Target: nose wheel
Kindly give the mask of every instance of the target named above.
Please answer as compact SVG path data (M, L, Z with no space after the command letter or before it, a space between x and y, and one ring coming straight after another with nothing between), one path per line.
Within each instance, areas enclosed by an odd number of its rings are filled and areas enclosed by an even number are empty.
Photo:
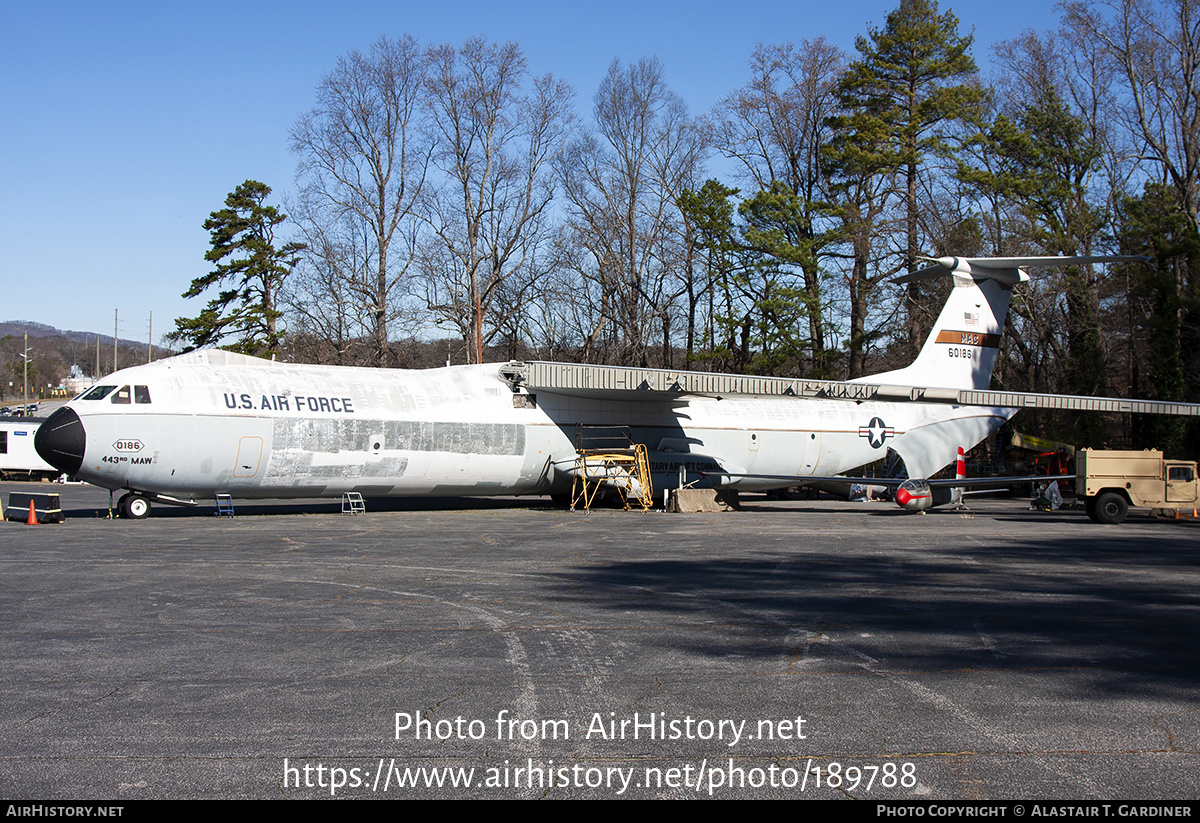
M134 519L143 519L149 515L151 508L150 502L145 498L131 493L127 493L120 498L118 502L118 513L121 518Z

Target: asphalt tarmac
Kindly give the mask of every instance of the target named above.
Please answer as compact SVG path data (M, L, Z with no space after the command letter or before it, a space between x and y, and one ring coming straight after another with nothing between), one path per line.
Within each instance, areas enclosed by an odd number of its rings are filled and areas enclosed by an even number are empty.
M569 514L537 498L436 501L367 501L367 515L341 515L335 502L238 503L236 518L159 506L147 521L103 520L109 494L90 487L3 483L0 491L57 491L68 519L61 525L0 524L0 630L4 649L0 683L0 795L7 799L584 797L945 799L1193 799L1200 795L1200 665L1196 651L1200 598L1200 523L1156 521L1137 513L1121 526L1096 526L1080 512L1032 513L1021 499L972 500L974 512L909 515L889 504L748 500L741 512L690 515L603 510Z

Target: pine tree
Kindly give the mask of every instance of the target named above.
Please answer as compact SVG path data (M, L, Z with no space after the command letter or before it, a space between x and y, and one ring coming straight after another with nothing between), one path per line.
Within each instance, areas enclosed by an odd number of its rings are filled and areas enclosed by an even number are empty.
M1075 256L1093 254L1108 220L1103 204L1095 204L1092 189L1101 158L1101 147L1082 120L1069 111L1053 86L1040 89L1037 99L1022 106L1013 116L1000 115L993 123L984 146L990 156L986 167L962 168L959 176L989 197L1011 204L1014 235L1034 244L1040 254ZM1066 338L1062 373L1049 378L1054 385L1025 387L1035 391L1059 390L1070 394L1103 395L1110 393L1108 364L1101 325L1101 276L1092 265L1066 267L1059 275L1045 275L1045 280L1058 277L1050 291L1061 296L1066 315L1047 329ZM1092 443L1103 442L1105 423L1097 412L1069 414L1063 436ZM1042 350L1062 350L1056 342Z
M223 288L196 318L177 318L176 329L168 338L186 343L189 349L220 345L233 337L227 348L249 354L278 353L283 336L276 326L281 314L276 307L280 286L296 264L298 255L306 246L293 242L276 249L275 231L287 218L274 207L264 204L272 189L262 183L248 179L227 196L224 209L213 212L202 226L210 232L211 248L205 255L206 260L217 265L208 275L194 279L184 298L196 297L213 287Z
M826 203L806 201L783 182L775 181L769 188L758 192L740 206L739 211L746 223L743 235L746 245L764 257L760 269L764 287L758 310L770 320L762 338L775 341L776 357L769 359L768 373L789 359L800 359L804 349L809 354L806 372L808 376L828 378L833 376L824 315L825 307L820 259L829 245L842 237L837 230L828 227L834 209ZM794 286L792 277L784 275L798 269L803 279ZM807 340L802 339L804 324L809 328Z
M883 29L871 29L868 36L855 40L860 58L852 63L837 88L842 113L831 121L840 133L834 160L837 165L876 175L897 175L901 178L905 208L905 265L909 272L918 269L920 210L917 182L931 157L951 154L961 124L975 120L985 92L970 81L977 69L970 53L973 37L958 35L958 20L950 11L939 15L936 0L901 0L899 8L889 14ZM909 326L913 346L919 345L926 324L920 317L916 284L909 285Z

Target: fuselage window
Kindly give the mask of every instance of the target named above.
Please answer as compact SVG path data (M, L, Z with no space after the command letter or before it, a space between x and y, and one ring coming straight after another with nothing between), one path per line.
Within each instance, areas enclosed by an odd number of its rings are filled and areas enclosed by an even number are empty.
M147 386L139 385L134 385L134 402L138 404L150 404L151 400L149 390Z
M130 386L123 386L114 394L111 400L112 404L130 404L131 400Z
M109 385L107 386L101 385L93 388L82 396L82 400L99 400L104 398L117 387Z

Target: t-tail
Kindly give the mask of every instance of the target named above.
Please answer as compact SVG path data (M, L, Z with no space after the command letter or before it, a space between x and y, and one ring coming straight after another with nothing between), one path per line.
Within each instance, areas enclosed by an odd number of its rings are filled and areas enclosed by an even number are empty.
M896 278L895 282L902 283L945 277L951 278L953 287L934 326L914 362L906 368L870 377L871 382L941 388L984 389L989 385L1005 323L1013 286L1030 278L1020 267L1022 261L1043 258L1003 259L983 259L946 257L921 270Z
M981 390L989 388L1014 285L1030 280L1025 268L1142 261L1141 257L1115 256L1092 256L1084 257L940 258L924 269L896 278L894 282L903 283L949 276L954 285L939 316L914 362L902 369L862 378L859 382L918 387ZM956 407L933 417L899 437L890 445L903 458L910 477L928 477L955 459L954 444L976 445L1013 415L1016 410Z

